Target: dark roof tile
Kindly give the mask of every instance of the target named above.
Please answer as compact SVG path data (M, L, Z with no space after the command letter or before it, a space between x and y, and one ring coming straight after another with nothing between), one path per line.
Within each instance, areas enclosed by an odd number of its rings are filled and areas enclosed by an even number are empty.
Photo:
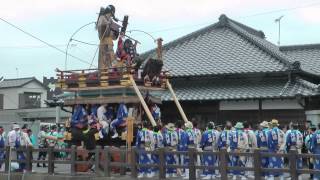
M285 46L281 46L280 49L281 51L291 57L290 62L298 61L301 63L301 67L303 70L313 74L320 75L320 44L308 44L304 45L299 45Z
M0 82L0 89L3 88L8 88L21 87L30 82L35 80L38 83L42 86L44 87L43 84L34 77L26 77L28 78L24 78L10 79L4 79L4 80Z
M172 82L174 89L179 100L220 100L243 99L272 98L292 98L298 95L307 96L320 95L319 85L315 85L307 81L300 78L288 82L286 79L262 79L258 80L248 79L232 79L218 80L206 79L202 79L185 81L176 81ZM165 101L171 101L172 98L169 92L164 92L162 95L162 99Z
M163 50L164 69L169 70L174 77L189 76L217 75L222 74L252 73L261 72L282 72L290 69L291 64L287 56L280 52L278 47L267 41L263 38L264 36L262 33L230 19L223 15L219 22L164 45ZM155 50L148 51L142 56L149 57L155 56Z

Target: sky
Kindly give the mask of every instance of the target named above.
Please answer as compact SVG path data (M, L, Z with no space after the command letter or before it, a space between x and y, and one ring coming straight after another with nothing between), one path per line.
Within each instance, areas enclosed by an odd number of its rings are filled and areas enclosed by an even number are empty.
M320 43L320 0L133 0L31 0L0 0L1 4L0 11L0 17L38 38L53 45L62 51L66 51L67 45L72 34L83 25L96 21L100 8L112 4L116 7L116 15L120 20L125 15L129 15L128 35L140 41L137 49L140 53L157 47L150 36L135 30L141 30L149 33L155 38L162 37L166 43L204 27L217 22L220 15L225 14L230 18L240 22L265 33L267 40L276 44L278 40L278 24L274 23L276 18L284 16L281 21L281 45L306 44ZM43 76L55 76L55 69L88 69L92 61L92 67L97 66L97 57L93 57L98 46L71 41L68 52L83 61L70 57L66 57L64 53L52 48L14 28L0 20L0 77L9 78L35 77L42 81ZM74 39L94 44L98 44L98 35L92 23L75 34Z

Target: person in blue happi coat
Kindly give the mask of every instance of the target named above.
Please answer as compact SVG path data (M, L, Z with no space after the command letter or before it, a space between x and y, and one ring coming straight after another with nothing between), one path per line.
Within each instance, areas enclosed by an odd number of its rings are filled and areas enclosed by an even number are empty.
M154 119L157 120L161 119L161 111L159 107L155 104L153 104L151 108L151 112Z
M267 137L268 143L268 149L270 153L283 153L284 151L284 146L285 141L284 132L278 128L279 125L278 120L274 119L273 118L270 124L271 129L270 130L268 133L268 139ZM278 157L272 156L270 157L269 158L269 168L283 168L283 159L282 157ZM269 173L269 180L274 179L274 177L280 177L280 179L283 179L284 178L282 173L280 172L271 172L273 173Z
M150 127L149 123L146 120L142 125L142 129L139 131L138 131L136 139L136 147L138 148L139 152L139 164L151 164L152 162L151 157L152 156L144 151L149 151L153 150L154 142L154 138L153 133L154 132L149 129ZM152 172L151 168L147 167L140 167L139 169L139 173L138 178L142 178L142 177L146 176L150 178L154 176L154 172Z
M120 103L119 107L118 108L116 119L113 120L110 125L110 130L113 131L114 135L113 134L112 138L117 138L118 136L118 134L116 128L122 124L123 122L124 124L125 118L129 117L128 116L128 110L125 104L124 103Z
M190 147L196 149L196 135L193 129L193 126L192 122L188 121L188 122L184 124L185 128L185 138L182 139L182 141L185 141L181 144L185 144L185 151L188 151ZM188 167L185 171L185 174L183 174L184 178L182 179L189 179L189 171ZM189 163L189 157L190 156L186 155L184 157L184 165L188 165Z
M318 130L316 130L312 136L312 138L310 144L310 150L313 154L320 155L320 124L318 124ZM320 170L320 157L318 156L314 158L313 161L314 170ZM320 180L320 174L314 174L314 180Z
M293 123L292 126L292 130L287 134L286 141L286 151L289 152L291 150L297 151L299 155L300 153L301 155L301 151L303 144L303 137L302 133L298 130L298 125L297 123ZM298 169L302 169L303 165L302 162L302 158L300 157L301 158L297 158L297 163L296 165Z
M0 128L0 149L4 149L5 147L5 140L4 129L1 125ZM4 164L5 156L5 152L4 150L0 150L0 170L2 167L3 162Z
M153 130L154 144L154 148L152 149L156 149L163 148L164 146L164 141L163 136L160 130L160 126L155 126ZM160 160L159 162L159 155L157 154L152 154L151 156L153 164L159 164ZM154 169L153 167L153 172L157 173L158 169L156 166Z
M230 139L230 152L246 152L246 151L248 148L248 139L247 134L243 131L244 127L242 123L240 122L239 122L234 126L235 130L231 132ZM246 158L244 156L232 155L230 156L231 160L231 166L234 167L245 167L245 163ZM241 178L242 179L248 179L244 176L245 172L243 171L234 170L232 171L233 177L233 179L236 179L239 175Z
M165 147L168 152L172 151L176 151L176 149L178 142L178 137L175 126L173 123L169 123L164 127L166 128L164 131L163 135L164 139L164 143ZM174 165L178 163L177 162L173 154L167 153L166 156L166 164ZM166 178L173 177L177 177L177 172L176 168L167 168L166 171Z
M183 124L182 121L177 121L176 124L176 130L178 138L178 143L176 149L178 151L187 151L187 144L186 133L183 128ZM185 155L174 155L177 163L180 165L184 165L184 163ZM184 169L178 168L177 171L177 175L184 176Z
M200 143L200 147L206 152L213 152L217 151L217 144L219 136L220 133L216 130L213 128L215 128L215 124L213 122L209 122L207 126L207 129L202 135ZM209 154L204 154L203 157L203 161L205 166L213 166L216 164L217 158L215 155ZM201 179L214 179L216 176L215 171L212 169L204 169L203 174L203 178Z
M304 143L307 150L307 153L312 153L311 148L311 142L313 135L316 131L317 130L316 126L311 124L309 128L308 129L308 134L306 135ZM309 169L314 169L314 162L313 158L307 158L307 162ZM310 179L313 179L314 174L310 174Z
M72 145L81 146L81 143L85 138L83 131L82 132L83 128L87 125L87 113L83 105L76 105L73 111L73 113L71 119L71 132L72 136L71 143Z
M267 140L269 128L269 125L267 121L263 121L259 126L260 126L256 133L257 145L261 152L262 153L268 152L268 144ZM261 167L264 168L268 168L268 157L261 157ZM263 171L262 176L267 176L267 173Z
M220 134L218 139L217 146L218 144L218 149L220 150L224 148L224 149L229 150L230 142L230 135L232 131L232 123L229 121L227 121L224 129ZM229 155L227 158L228 164L228 166L231 166L231 163Z

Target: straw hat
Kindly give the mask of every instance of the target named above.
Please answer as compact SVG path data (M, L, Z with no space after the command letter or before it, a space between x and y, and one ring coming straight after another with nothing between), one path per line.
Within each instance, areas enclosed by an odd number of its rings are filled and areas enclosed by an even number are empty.
M274 125L279 126L278 120L274 119L271 120L271 125Z
M244 127L242 122L237 122L235 126L234 127L234 128L239 129L243 129Z
M269 123L266 121L262 121L264 122L260 123L260 126L263 127L269 127Z
M189 121L185 123L184 126L189 129L192 129L193 127L193 126L192 122Z
M174 131L175 129L175 125L172 123L168 123L165 127L169 130Z

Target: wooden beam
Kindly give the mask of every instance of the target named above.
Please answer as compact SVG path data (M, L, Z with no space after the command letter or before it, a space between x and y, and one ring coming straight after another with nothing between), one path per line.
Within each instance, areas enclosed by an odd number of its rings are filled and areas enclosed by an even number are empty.
M178 100L175 94L169 81L168 79L166 82L166 84L170 92L177 107L185 123L189 122L188 121L188 120Z
M263 100L259 99L259 113L258 111L259 115L258 114L259 118L259 122L262 122L263 121L263 117L261 116L263 116L262 111L262 101Z
M109 90L126 89L131 89L133 88L129 86L115 85L111 85L113 86L103 87L99 86L95 87L86 87L81 88L79 87L69 88L67 87L62 89L66 92L70 92L83 91L102 90ZM159 87L153 87L139 86L139 89L145 90L158 91L163 91L166 89Z
M144 109L152 125L153 126L155 127L157 125L147 105L143 98L141 93L132 76L133 75L129 75L130 82L131 82L134 89Z

